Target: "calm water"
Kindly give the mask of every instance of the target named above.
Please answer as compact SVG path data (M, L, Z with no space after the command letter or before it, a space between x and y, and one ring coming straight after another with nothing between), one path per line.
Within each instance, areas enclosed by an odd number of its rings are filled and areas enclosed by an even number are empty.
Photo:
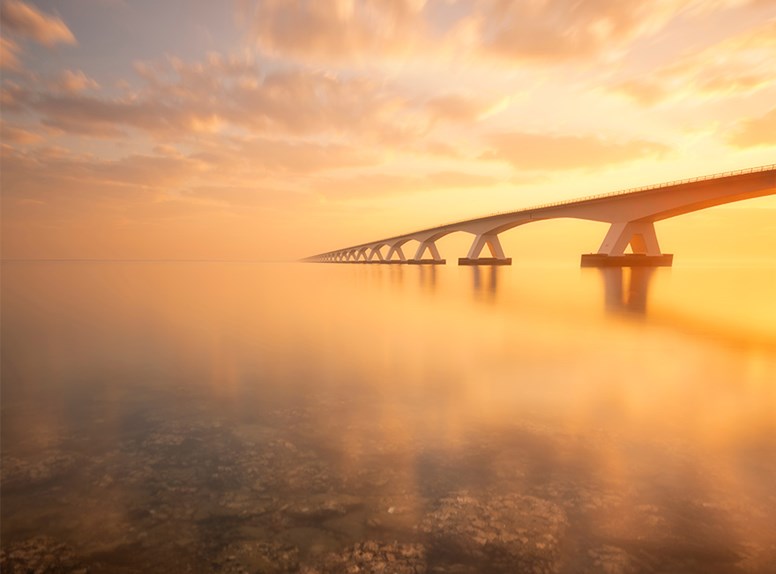
M677 268L637 272L553 267L486 268L226 263L7 263L2 267L2 571L175 572L611 572L774 572L776 552L776 268Z

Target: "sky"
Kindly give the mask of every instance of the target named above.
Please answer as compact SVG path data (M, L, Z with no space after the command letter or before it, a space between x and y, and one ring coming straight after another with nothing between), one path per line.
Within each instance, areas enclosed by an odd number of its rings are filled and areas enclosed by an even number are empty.
M776 0L521 0L38 0L0 0L2 258L197 259L292 259L457 220L554 201L709 174L776 163ZM776 200L772 196L736 205L742 231L775 240Z

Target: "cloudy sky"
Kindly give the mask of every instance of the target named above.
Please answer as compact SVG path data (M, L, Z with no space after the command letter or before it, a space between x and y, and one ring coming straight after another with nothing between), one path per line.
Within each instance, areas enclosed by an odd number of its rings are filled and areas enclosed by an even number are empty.
M3 257L7 258L293 258L458 219L540 203L776 162L776 0L361 0L1 0ZM776 208L773 198L756 200L756 208Z

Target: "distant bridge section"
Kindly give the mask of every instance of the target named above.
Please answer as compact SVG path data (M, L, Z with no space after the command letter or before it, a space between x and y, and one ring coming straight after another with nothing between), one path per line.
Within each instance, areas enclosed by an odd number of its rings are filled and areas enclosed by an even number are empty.
M710 207L757 197L776 194L776 164L678 181L534 207L457 222L318 254L304 259L311 262L407 264L446 264L436 245L437 240L451 233L466 232L474 237L466 257L458 258L459 265L510 265L512 260L505 255L499 237L503 232L528 223L559 218L572 218L610 223L609 229L597 253L582 255L582 266L671 266L673 255L661 252L654 226L655 222ZM402 248L412 240L419 242L413 258L408 258ZM482 256L486 245L491 256ZM629 245L632 252L625 254Z

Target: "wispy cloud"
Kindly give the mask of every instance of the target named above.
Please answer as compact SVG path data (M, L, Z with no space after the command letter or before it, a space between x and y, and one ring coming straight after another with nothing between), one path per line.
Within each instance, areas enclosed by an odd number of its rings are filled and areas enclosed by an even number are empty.
M6 121L0 119L0 141L3 145L12 146L24 146L41 142L43 140L43 136L39 134L15 125L10 124Z
M313 2L289 2L285 0L239 0L241 15L249 24L249 30L259 47L268 52L296 56L330 58L349 58L366 59L377 56L388 56L398 53L411 53L424 36L425 22L422 15L426 2L422 0L319 0Z
M358 198L363 199L377 197L383 197L406 193L420 193L437 192L441 190L490 187L500 182L494 177L458 171L447 171L424 174L405 175L386 173L374 173L345 177L318 179L312 186L312 190L329 198Z
M573 136L518 132L507 132L493 135L488 138L491 147L482 157L483 159L504 161L519 169L538 170L590 169L640 159L653 158L664 154L670 149L664 144L645 140L611 141L594 136Z
M776 146L776 108L773 109L761 116L747 119L740 122L728 138L728 142L735 147L740 148L746 148L762 146Z
M51 88L55 91L59 91L71 93L76 93L88 90L95 90L100 87L98 82L92 78L88 76L81 70L63 70L52 84Z
M24 38L28 38L45 45L52 46L59 43L70 44L76 44L76 38L66 24L57 16L43 13L35 7L20 0L3 0L0 6L0 15L5 33L9 33Z
M125 138L131 130L137 130L163 141L184 141L203 134L235 131L255 135L294 138L324 137L329 140L347 137L373 146L394 148L412 146L432 133L435 123L473 125L504 105L505 99L440 92L429 98L419 98L371 73L336 74L299 66L286 66L279 69L266 69L250 57L232 58L212 54L206 60L187 63L175 58L153 63L137 63L135 69L142 87L105 90L93 79L80 70L65 70L50 81L5 86L3 98L11 108L37 114L42 124L66 133L103 138ZM449 156L451 148L437 145L437 151L444 149Z
M589 57L630 41L661 26L686 3L675 0L660 0L646 4L633 5L614 0L599 0L595 2L578 2L570 0L548 0L536 2L509 2L502 0L473 0L467 3L444 0L321 0L314 2L290 2L283 0L240 0L241 18L249 22L249 30L259 47L271 53L312 58L362 61L372 58L392 58L421 51L465 50L485 56L513 60L539 60L548 61Z
M699 95L706 96L733 96L745 94L776 85L776 75L774 71L774 60L776 56L776 18L754 29L724 40L699 52L690 52L651 73L617 83L613 89L630 97L642 105L649 106L668 99L682 99Z
M12 40L4 36L0 36L0 69L16 70L20 69L20 64L19 55L21 50L19 45Z
M652 32L666 23L679 9L681 3L670 0L659 0L647 3L628 3L617 0L600 0L593 2L579 2L571 0L553 0L534 2L506 2L502 0L482 0L475 3L470 25L475 32L475 37L479 48L496 56L513 60L538 60L545 61L577 59L595 56L605 51L610 52L644 34Z

